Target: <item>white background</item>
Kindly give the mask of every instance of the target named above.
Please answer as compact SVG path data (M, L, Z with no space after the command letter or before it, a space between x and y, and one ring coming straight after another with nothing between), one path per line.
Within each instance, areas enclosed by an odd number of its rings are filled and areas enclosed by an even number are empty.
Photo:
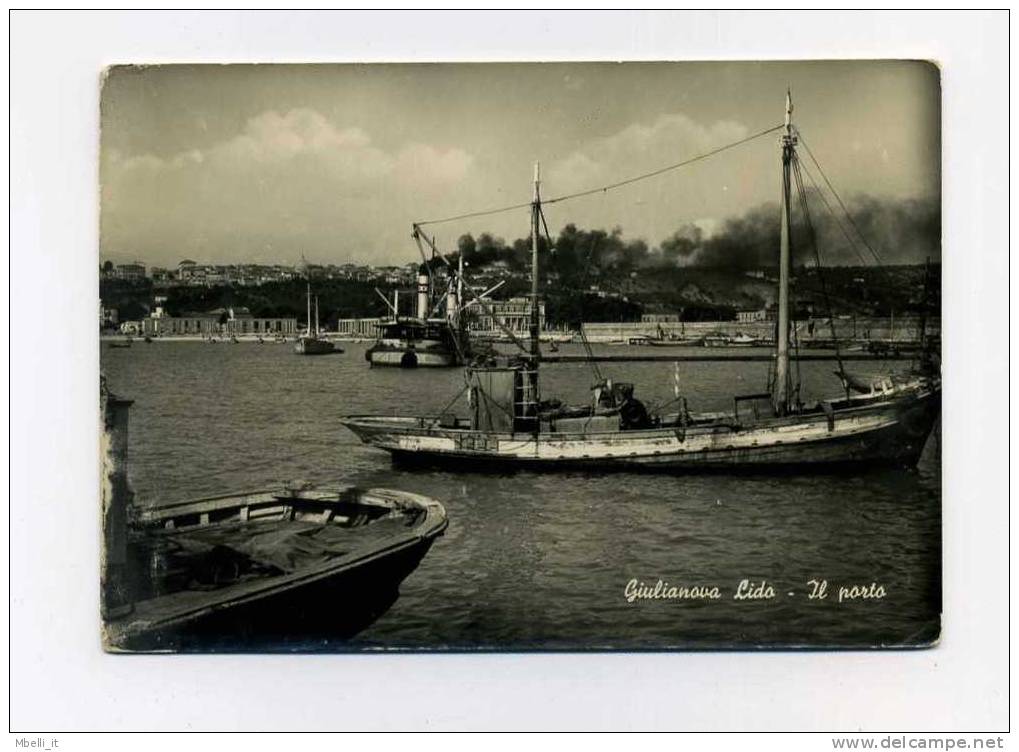
M1008 727L1009 537L1007 468L1008 174L1008 16L1004 13L482 13L18 13L11 22L10 554L11 729L26 734L96 730L613 729L887 731L1003 731ZM98 101L100 71L105 65L124 62L497 60L744 59L839 57L934 59L943 71L945 401L943 422L945 614L942 642L936 649L911 652L516 655L217 656L115 657L100 652L98 627L97 379Z

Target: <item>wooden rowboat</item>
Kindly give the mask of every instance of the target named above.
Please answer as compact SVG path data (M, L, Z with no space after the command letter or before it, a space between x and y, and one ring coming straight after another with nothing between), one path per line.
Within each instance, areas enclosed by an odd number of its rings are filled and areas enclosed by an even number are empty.
M311 640L347 638L377 619L397 598L399 585L416 567L448 523L443 506L433 499L402 491L348 487L333 489L290 489L202 499L136 512L128 533L125 591L130 595L130 612L106 622L105 639L107 649L115 651L305 649Z

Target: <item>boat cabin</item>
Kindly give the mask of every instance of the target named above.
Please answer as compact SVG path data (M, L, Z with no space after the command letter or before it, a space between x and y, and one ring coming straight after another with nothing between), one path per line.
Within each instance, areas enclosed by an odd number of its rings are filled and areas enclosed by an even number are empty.
M380 331L379 335L380 339L387 340L415 341L426 340L434 340L443 341L449 338L450 332L449 323L444 319L422 319L401 317L393 320L384 321L379 324Z

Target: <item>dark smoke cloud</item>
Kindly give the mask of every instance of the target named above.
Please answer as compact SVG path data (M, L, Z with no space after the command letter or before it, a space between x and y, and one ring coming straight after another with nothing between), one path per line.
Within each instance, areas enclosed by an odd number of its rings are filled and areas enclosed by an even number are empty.
M829 266L871 264L919 264L927 258L940 259L941 229L940 207L934 199L884 199L863 195L854 197L847 205L851 222L830 195L827 200L838 218L838 223L825 206L819 193L811 191L806 199L822 263ZM775 266L780 239L780 209L778 204L768 203L751 209L743 215L725 220L719 231L707 237L694 225L685 225L661 243L661 259L663 263L735 269L747 269ZM810 265L814 262L813 247L802 209L794 197L792 229L793 262Z
M620 226L609 231L581 229L570 223L559 232L543 271L557 273L564 283L585 286L601 275L620 278L637 271L691 266L735 270L776 268L780 241L780 206L776 203L765 203L724 221L718 230L710 234L694 223L685 223L653 249L642 239L626 239ZM827 266L918 264L929 258L940 261L941 219L939 203L932 199L892 199L862 195L854 196L847 205L851 221L830 195L826 199L839 220L834 219L819 192L808 191L807 203L821 264ZM476 239L470 234L459 237L458 250L472 267L479 268L499 261L516 271L527 271L530 263L530 237L519 238L510 243L484 232ZM799 199L794 195L792 218L793 264L814 266L814 246ZM542 254L547 246L543 235L539 239Z

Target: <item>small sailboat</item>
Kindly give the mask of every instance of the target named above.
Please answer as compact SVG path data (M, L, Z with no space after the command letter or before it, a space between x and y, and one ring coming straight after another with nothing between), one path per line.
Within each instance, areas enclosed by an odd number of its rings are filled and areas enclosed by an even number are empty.
M309 282L307 289L307 311L308 329L306 334L298 338L294 348L296 353L303 355L316 355L342 353L343 349L338 347L333 343L321 337L319 327L319 318L318 297L315 295L315 311L314 326L312 326L311 306L312 296Z
M778 295L774 369L768 391L733 396L730 412L696 413L689 408L687 396L676 395L674 411L650 414L634 394L634 385L602 381L595 386L590 405L564 406L557 400L543 399L539 390L539 234L544 222L540 192L540 174L536 164L531 216L532 273L530 347L523 355L467 369L465 393L469 412L465 417L448 411L428 416L352 415L340 421L367 444L389 452L397 460L475 469L482 467L548 469L579 467L598 469L658 469L679 472L710 470L736 472L794 468L805 470L847 465L916 465L940 412L941 380L936 368L919 368L891 388L853 395L847 386L840 395L808 403L802 401L790 367L791 188L794 178L804 210L806 201L796 156L797 132L793 129L791 96L787 98L781 141L782 181Z

